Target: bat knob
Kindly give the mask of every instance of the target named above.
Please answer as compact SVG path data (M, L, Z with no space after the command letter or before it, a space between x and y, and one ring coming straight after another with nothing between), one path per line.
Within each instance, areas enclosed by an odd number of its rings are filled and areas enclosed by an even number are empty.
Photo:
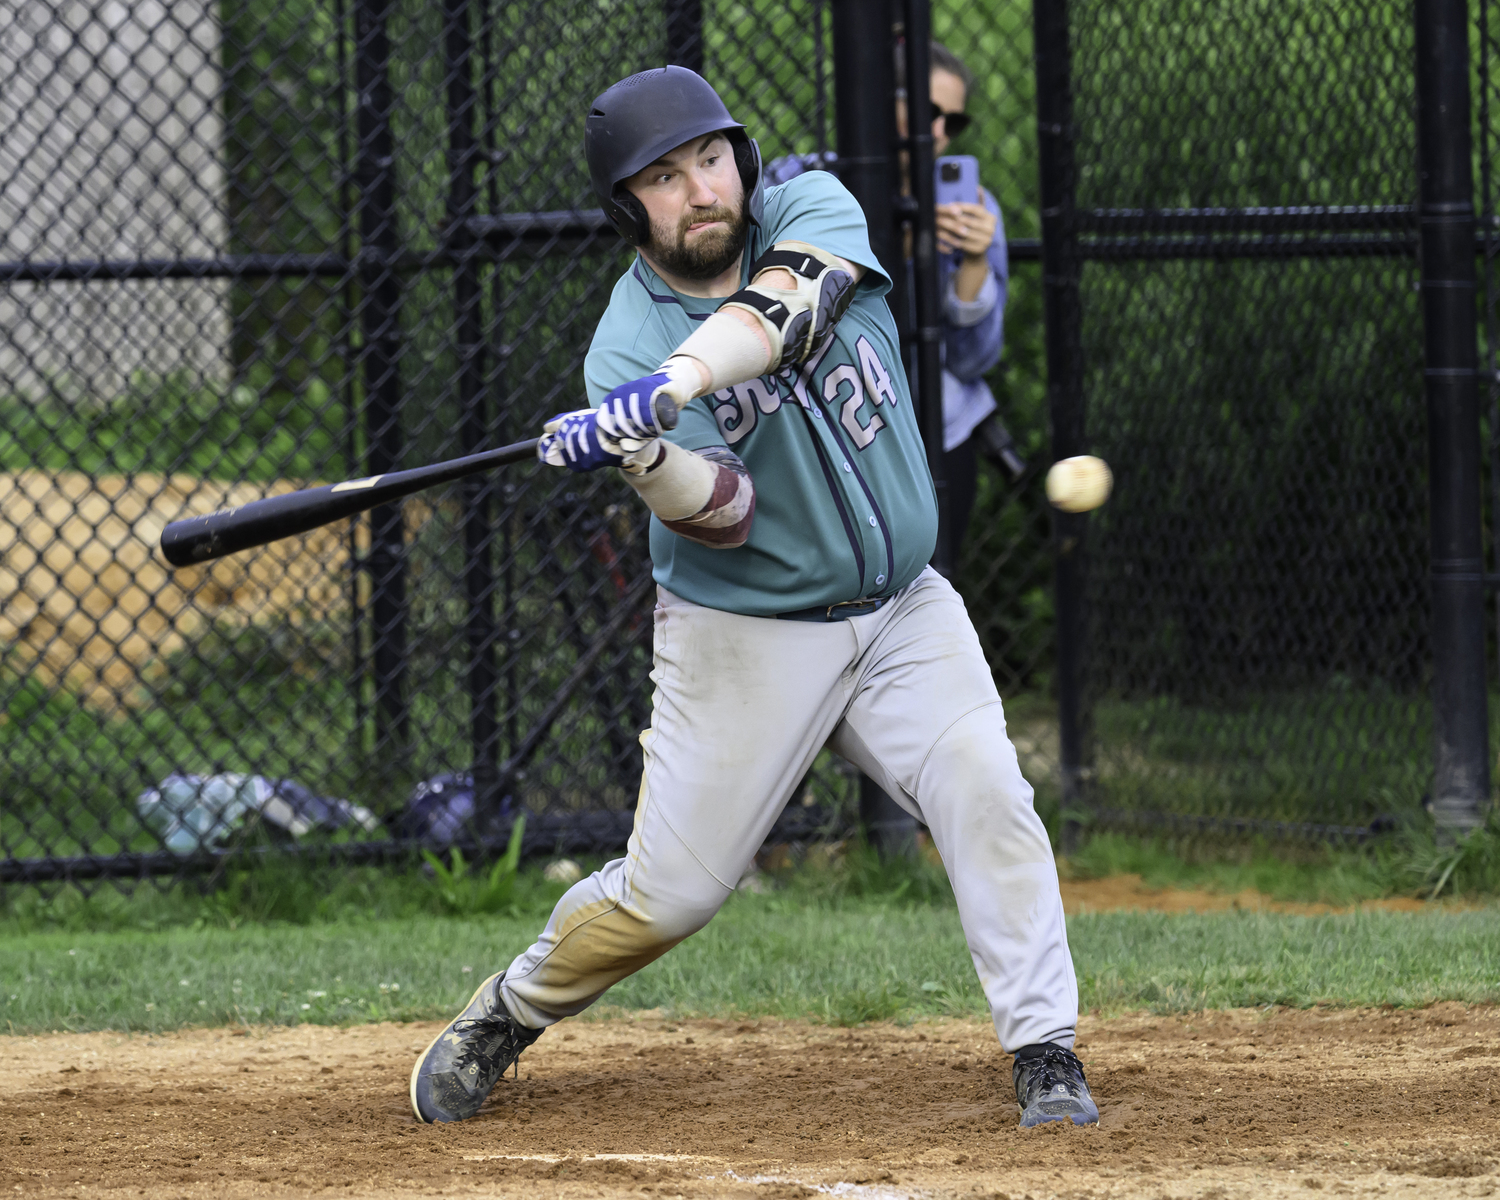
M663 390L657 392L652 399L652 409L655 422L659 430L665 432L673 429L677 426L679 418L679 410L675 401Z

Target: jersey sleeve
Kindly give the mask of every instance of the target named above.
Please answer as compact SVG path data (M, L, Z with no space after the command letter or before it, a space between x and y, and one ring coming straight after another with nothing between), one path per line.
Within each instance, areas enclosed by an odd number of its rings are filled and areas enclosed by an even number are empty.
M675 345L663 347L661 339L652 337L645 329L629 344L612 343L613 331L607 331L602 322L583 364L588 404L598 408L607 393L621 384L649 375L676 349ZM680 412L678 427L662 436L689 451L727 444L709 407L708 398L701 397L692 401Z
M866 219L862 209L853 196L834 175L825 171L809 171L767 192L765 218L766 248L783 241L798 240L866 268L859 288L880 297L890 290L891 281L870 248Z

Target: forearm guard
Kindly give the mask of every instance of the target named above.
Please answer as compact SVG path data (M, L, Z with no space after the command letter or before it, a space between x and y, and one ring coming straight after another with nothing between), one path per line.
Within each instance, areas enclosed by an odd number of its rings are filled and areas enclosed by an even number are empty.
M751 283L729 297L722 307L739 307L755 315L770 344L772 371L804 363L820 352L855 296L855 282L850 273L839 266L836 257L803 242L789 241L779 243L751 265ZM778 269L790 272L797 286L790 291L757 282L766 272Z

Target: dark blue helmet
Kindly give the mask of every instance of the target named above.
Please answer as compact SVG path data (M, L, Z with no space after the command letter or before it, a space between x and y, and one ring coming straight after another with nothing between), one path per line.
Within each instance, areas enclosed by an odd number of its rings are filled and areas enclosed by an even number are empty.
M651 228L643 205L620 183L677 146L710 132L723 131L730 139L743 183L748 218L761 224L764 191L759 146L734 119L716 92L701 76L682 66L668 66L634 74L612 85L594 101L585 125L585 151L593 186L604 211L622 237L633 246L647 242Z

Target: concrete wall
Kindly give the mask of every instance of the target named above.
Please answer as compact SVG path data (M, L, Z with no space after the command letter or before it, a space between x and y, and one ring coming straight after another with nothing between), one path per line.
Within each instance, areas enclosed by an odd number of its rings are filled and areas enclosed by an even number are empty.
M225 246L223 146L219 26L213 0L0 0L0 261L215 257ZM123 392L133 378L184 373L195 381L220 383L228 377L226 286L218 281L0 284L0 394L104 403Z

